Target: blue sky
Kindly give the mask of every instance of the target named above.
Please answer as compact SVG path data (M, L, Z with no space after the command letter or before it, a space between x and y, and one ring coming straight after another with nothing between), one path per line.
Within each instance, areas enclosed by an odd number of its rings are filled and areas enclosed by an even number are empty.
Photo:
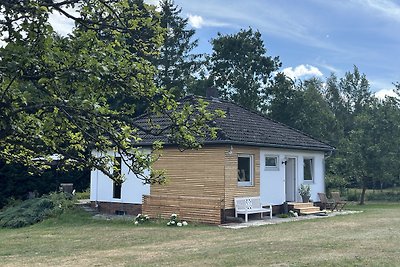
M334 72L341 78L346 71L352 71L354 65L358 66L359 70L366 75L371 84L371 90L375 92L380 91L381 95L393 88L392 82L400 82L400 1L390 0L252 0L245 1L233 0L175 0L175 4L182 8L182 16L189 18L190 27L196 28L196 37L199 41L199 47L194 51L204 53L212 53L212 47L209 40L216 37L218 32L225 34L231 34L249 27L260 30L269 56L279 56L283 64L281 70L290 76L299 79L304 79L313 76L324 78ZM58 18L52 21L62 31L66 23ZM157 3L157 0L148 0L149 3Z
M175 0L176 4L182 8L182 15L189 18L190 25L196 29L196 36L199 40L197 51L211 53L212 49L210 39L215 38L217 33L232 34L243 28L251 27L260 31L269 55L279 56L283 64L282 69L289 75L303 80L313 75L323 78L329 76L333 71L341 78L346 71L351 71L354 65L358 66L361 72L366 74L371 84L371 91L389 90L393 87L392 82L400 82L400 1L376 0L253 0L246 1L230 0L207 0L195 1Z

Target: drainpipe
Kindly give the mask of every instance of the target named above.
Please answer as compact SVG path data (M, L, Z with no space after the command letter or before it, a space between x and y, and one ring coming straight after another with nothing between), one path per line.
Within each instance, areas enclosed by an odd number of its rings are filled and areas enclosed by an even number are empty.
M99 174L99 170L96 170L96 191L95 204L95 208L98 208L98 189L99 191L98 186Z

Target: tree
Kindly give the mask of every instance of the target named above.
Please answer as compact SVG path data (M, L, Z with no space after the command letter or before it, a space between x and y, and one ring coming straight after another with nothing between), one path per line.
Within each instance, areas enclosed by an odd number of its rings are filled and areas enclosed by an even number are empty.
M274 78L270 91L267 113L270 117L274 119L311 135L316 138L329 143L333 145L337 144L336 140L338 135L338 125L335 117L323 95L323 84L321 80L314 78L296 84L282 73L278 73Z
M156 76L156 83L159 87L163 87L178 98L184 96L187 90L189 80L194 78L193 73L197 73L200 63L196 61L200 56L189 53L197 46L198 40L192 40L196 30L191 29L187 29L188 25L188 18L185 19L180 16L181 10L178 6L175 6L173 0L163 0L159 2L161 7L160 16L160 25L164 30L162 35L163 37L163 42L160 48L160 54L157 55L154 62L158 69Z
M174 100L172 95L154 85L155 68L150 61L158 52L162 40L157 11L140 0L93 0L81 2L77 0L63 1L40 0L10 1L0 1L2 41L6 42L6 46L0 48L0 158L8 163L20 163L35 169L42 169L47 166L51 155L58 155L62 166L66 168L72 166L76 168L98 168L116 182L122 183L125 178L115 175L110 165L115 153L119 153L132 172L138 175L147 183L164 182L163 173L152 170L151 165L156 159L156 155L144 153L136 144L140 139L139 131L156 135L168 130L175 134L171 138L178 143L196 148L200 145L193 136L215 135L215 130L206 123L214 117L205 108L207 104L202 101L195 103L188 103L178 110L179 103ZM136 124L134 118L140 103L147 103L146 114L167 114L171 124L166 128L160 130L156 124L151 129L143 129ZM76 25L72 34L67 37L58 37L47 20L51 12L58 12L75 21ZM78 7L79 2L80 15L69 14L67 7ZM146 168L150 169L150 176L144 176L142 172ZM160 148L161 144L154 144L155 149ZM115 99L122 99L117 105Z
M328 78L327 83L326 98L332 110L342 125L344 135L350 134L349 133L353 127L354 119L358 114L362 113L364 108L369 104L372 96L370 90L370 86L365 74L361 74L355 65L352 72L346 72L344 77L337 81L336 75L332 74L330 78Z
M264 103L263 97L268 95L267 89L267 85L271 77L272 72L276 71L281 65L279 61L278 57L273 58L266 55L266 49L260 33L249 28L248 30L240 30L237 34L227 35L218 34L217 38L211 40L213 47L213 52L210 59L211 68L210 71L210 78L218 88L223 98L231 100L246 107L254 110L261 109Z

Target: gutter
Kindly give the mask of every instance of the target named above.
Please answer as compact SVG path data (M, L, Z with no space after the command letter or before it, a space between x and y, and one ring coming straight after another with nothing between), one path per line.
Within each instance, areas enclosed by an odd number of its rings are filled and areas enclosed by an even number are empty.
M335 149L334 147L329 148L323 147L319 147L301 146L281 144L271 144L252 142L244 142L228 140L223 140L219 141L206 141L201 144L207 145L211 144L212 145L216 145L220 144L223 145L227 144L242 145L254 146L261 147L278 148L295 149L300 150L319 151L323 151L332 153ZM149 142L147 142L143 143L137 144L138 148L140 146L151 146L154 144ZM177 144L164 143L164 147L169 146L177 146Z

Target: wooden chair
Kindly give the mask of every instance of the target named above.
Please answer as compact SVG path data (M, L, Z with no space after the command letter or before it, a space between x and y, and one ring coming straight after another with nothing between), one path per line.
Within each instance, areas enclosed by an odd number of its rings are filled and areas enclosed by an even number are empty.
M338 192L332 192L331 194L334 201L335 201L336 205L336 209L339 211L341 211L347 203L346 201L341 200L340 193Z
M319 198L323 209L328 209L332 211L336 208L336 204L334 200L328 199L325 193L318 193Z

